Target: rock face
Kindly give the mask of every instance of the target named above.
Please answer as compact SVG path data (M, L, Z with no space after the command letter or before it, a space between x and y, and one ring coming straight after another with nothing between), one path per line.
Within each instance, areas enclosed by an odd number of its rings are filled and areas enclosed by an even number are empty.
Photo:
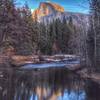
M74 24L78 26L82 25L86 25L87 26L88 25L88 21L89 15L80 13L75 13L64 11L64 8L57 4L49 2L41 2L39 6L39 8L38 8L34 11L32 15L33 15L33 19L37 20L38 22L42 22L46 24L47 23L49 23L53 21L54 20L58 19L58 17L61 21L62 20L65 18L68 22L71 16L72 17Z
M33 19L35 19L39 21L41 18L42 17L49 16L53 14L56 14L57 12L61 12L59 13L64 12L64 8L57 4L49 2L41 2L39 6L40 7L36 9L33 13Z

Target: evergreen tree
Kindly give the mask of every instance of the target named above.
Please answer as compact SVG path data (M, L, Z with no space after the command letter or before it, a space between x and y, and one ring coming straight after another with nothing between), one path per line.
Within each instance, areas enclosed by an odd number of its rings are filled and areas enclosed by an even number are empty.
M14 28L16 23L16 17L15 19L16 14L16 10L14 5L14 1L12 0L0 0L0 44L1 48L7 45L6 44L8 45L6 46L13 45L12 41L15 41L9 37L12 33L13 36L14 32Z
M35 33L35 28L33 27L34 23L33 24L31 12L27 5L26 5L22 8L18 8L18 9L16 8L13 0L1 0L0 3L0 41L1 51L3 50L1 49L6 47L13 46L11 47L15 48L17 54L31 54L33 51L35 44L33 40L33 37Z
M95 70L100 70L100 68L98 67L100 64L100 0L91 0L91 3L90 8L91 12L89 13L91 13L90 20L90 27L88 37L88 49L89 61L90 61L89 65Z

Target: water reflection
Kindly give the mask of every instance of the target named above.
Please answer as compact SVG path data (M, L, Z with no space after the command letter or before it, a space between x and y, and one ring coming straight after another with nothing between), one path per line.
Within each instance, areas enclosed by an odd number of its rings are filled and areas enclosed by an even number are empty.
M100 85L96 83L90 81L86 81L88 82L85 89L87 96L87 100L100 100Z
M4 70L0 70L0 100L100 100L100 97L98 93L100 93L100 86L90 81L85 81L75 74L68 71L64 68L60 68L58 69L54 68L50 68L48 69L42 69L26 70L18 70L12 69L14 70L8 69ZM96 91L99 91L97 94Z

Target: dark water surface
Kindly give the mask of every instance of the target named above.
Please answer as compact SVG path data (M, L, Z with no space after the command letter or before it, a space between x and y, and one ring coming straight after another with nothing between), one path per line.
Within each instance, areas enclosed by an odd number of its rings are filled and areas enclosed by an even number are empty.
M84 80L79 77L80 76L75 74L71 72L69 72L66 68L62 67L64 68L53 68L35 69L26 70L24 69L0 69L0 100L100 100L100 85L99 85L88 80Z

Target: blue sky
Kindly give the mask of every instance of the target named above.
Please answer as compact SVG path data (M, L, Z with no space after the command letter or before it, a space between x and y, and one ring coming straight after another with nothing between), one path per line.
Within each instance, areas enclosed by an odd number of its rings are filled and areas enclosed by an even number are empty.
M76 12L84 13L88 13L89 11L89 5L87 1L88 0L49 0L52 2L59 4L64 7L65 11ZM26 3L24 2L27 2L31 10L33 10L37 8L38 8L40 2L48 1L46 0L17 0L17 4L18 6L22 6Z

